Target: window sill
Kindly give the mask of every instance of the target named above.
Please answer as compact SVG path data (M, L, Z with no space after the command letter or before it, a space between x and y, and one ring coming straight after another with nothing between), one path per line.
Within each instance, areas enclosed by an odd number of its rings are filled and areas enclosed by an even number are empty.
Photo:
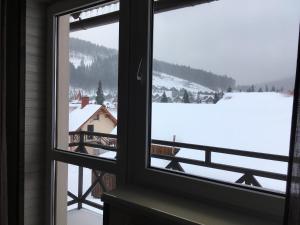
M278 225L282 224L281 221L276 221L269 219L261 218L255 215L238 212L227 208L205 204L199 201L189 200L182 197L177 197L162 193L133 186L125 186L117 189L109 193L103 195L102 200L107 204L111 206L115 206L119 208L123 208L127 210L133 210L134 213L138 212L138 213L147 215L160 220L165 220L174 223L196 225L274 225Z

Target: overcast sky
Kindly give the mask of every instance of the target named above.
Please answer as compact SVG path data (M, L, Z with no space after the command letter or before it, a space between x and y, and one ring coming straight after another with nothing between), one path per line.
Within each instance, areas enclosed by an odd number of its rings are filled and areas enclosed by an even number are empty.
M295 75L299 29L300 13L300 0L221 0L219 1L155 15L154 32L154 57L157 59L201 69L222 75L227 75L236 79L238 84L253 84L290 77ZM79 38L112 48L118 48L118 24L106 26L72 33L71 36Z

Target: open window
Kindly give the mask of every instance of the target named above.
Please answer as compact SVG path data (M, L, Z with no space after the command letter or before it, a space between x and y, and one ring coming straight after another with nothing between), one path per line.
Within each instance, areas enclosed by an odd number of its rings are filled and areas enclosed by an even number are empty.
M217 202L230 208L272 218L281 222L284 209L286 184L288 173L289 152L293 145L296 100L295 89L296 65L299 30L299 3L294 0L283 1L273 0L264 1L230 0L211 1L203 0L188 0L184 1L170 0L142 0L130 5L128 1L83 1L78 3L57 4L50 9L50 25L53 36L51 84L52 108L50 160L52 164L51 171L56 171L56 205L62 214L56 218L65 218L67 211L76 205L78 210L87 205L99 209L98 199L94 201L97 184L114 189L120 179L127 184L141 185L161 190L176 195L190 197L211 203ZM72 186L68 183L71 176L75 177ZM90 181L85 187L85 176ZM68 188L77 186L74 190L68 192Z
M296 118L294 114L297 103L295 87L299 30L299 3L295 1L237 1L233 0L207 1L158 1L140 3L143 10L138 20L142 21L139 28L144 36L139 38L139 49L143 49L136 61L136 67L141 64L135 84L136 92L140 95L136 99L136 117L140 120L135 126L136 133L132 140L136 145L135 153L139 158L135 171L137 183L165 190L169 192L223 203L240 208L271 216L280 222L283 216L290 149L293 148L293 139L295 132L292 128ZM256 207L263 204L267 207Z
M236 184L243 184L260 190L264 189L276 193L285 193L288 167L296 70L299 27L300 4L295 1L234 1L222 0L181 8L154 14L153 23L152 105L150 166L180 173Z
M52 113L49 123L51 134L48 162L50 166L50 183L53 184L51 198L53 208L51 216L55 219L54 224L82 224L88 217L90 224L102 224L102 213L103 205L100 198L104 192L115 189L118 177L117 171L118 131L119 69L119 1L83 1L74 4L70 2L54 5L49 10L49 18L51 35L50 39L53 46L50 52L51 67L49 68L51 72L49 80Z
M118 58L119 36L119 24L117 18L107 19L110 15L114 15L119 9L119 2L113 2L77 11L73 11L67 14L58 16L57 21L58 32L57 41L57 51L56 78L55 85L57 94L56 99L57 114L56 115L56 149L66 151L106 158L114 159L116 155L118 115ZM99 18L99 16L103 17L91 24L89 21L95 17Z

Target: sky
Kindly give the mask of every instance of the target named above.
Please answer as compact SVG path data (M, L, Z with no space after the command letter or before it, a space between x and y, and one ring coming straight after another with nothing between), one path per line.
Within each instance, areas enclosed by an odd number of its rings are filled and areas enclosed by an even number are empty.
M209 3L158 14L154 16L153 51L154 58L165 61L208 71L221 75L226 75L235 79L239 85L247 85L276 80L295 76L299 30L300 14L300 0L221 0ZM71 36L90 41L94 43L112 48L118 48L118 24L115 24L72 33Z

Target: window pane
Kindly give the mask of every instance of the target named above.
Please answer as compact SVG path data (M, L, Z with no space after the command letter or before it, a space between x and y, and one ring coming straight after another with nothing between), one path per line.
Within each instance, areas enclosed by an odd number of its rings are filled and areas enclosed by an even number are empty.
M292 114L298 43L300 11L300 2L295 0L265 0L223 0L154 14L153 46L152 101L152 122L151 166L223 181L249 185L281 192L285 192Z
M59 17L58 20L59 25L57 55L57 141L56 145L58 149L72 151L111 159L115 159L116 154L117 136L117 118L118 96L118 51L119 29L118 18L113 16L111 20L103 22L101 16L105 14L113 14L119 10L119 3L114 3L99 6ZM91 25L90 23L85 23L87 19L96 19L97 21Z
M94 225L102 224L103 216L103 204L100 198L104 192L111 191L116 188L116 176L113 174L105 172L76 166L75 165L58 162L57 164L56 185L56 224L77 225L87 224Z

